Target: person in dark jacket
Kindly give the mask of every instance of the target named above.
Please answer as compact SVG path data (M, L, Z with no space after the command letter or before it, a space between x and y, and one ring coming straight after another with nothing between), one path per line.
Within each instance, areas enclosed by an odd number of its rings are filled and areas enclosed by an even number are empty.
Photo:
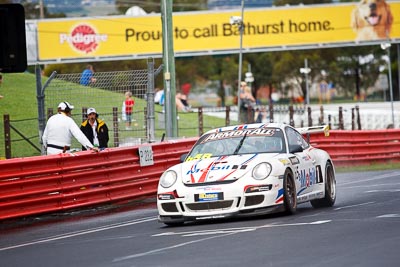
M95 108L88 108L87 113L87 120L83 121L80 128L81 130L93 145L99 147L99 149L103 149L108 147L109 136L108 132L108 128L106 124L103 120L99 119L96 111ZM87 150L83 147L82 148L83 150Z

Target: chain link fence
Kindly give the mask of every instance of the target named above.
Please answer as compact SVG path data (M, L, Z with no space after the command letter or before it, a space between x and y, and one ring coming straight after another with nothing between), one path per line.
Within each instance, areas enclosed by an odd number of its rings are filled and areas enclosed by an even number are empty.
M58 104L65 101L75 106L71 116L79 126L86 118L86 110L91 107L95 108L101 120L105 121L108 127L110 136L109 147L133 145L140 144L146 137L146 115L145 113L147 104L146 95L148 88L148 70L134 70L130 71L100 72L94 73L92 82L87 86L80 84L82 73L64 74L56 74L45 89L45 109L48 117L56 112ZM126 92L131 92L135 102L132 115L132 123L129 128L123 118L123 106ZM72 148L78 149L82 146L73 138Z

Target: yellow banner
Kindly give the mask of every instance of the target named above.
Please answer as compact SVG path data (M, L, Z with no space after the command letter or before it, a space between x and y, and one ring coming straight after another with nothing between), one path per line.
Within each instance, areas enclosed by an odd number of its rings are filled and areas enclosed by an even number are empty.
M280 7L261 9L245 9L243 19L244 24L243 39L243 49L256 49L260 50L276 47L311 45L320 45L329 46L329 44L373 42L390 38L392 41L400 37L400 28L395 15L400 14L400 2L389 2L385 9L378 7L373 12L360 3L329 5L319 5L296 7ZM135 56L144 55L162 55L162 35L161 14L138 17L130 17L114 16L91 18L44 20L38 22L38 53L39 61L86 58ZM240 11L218 12L208 12L186 12L173 14L173 36L175 53L183 54L216 51L230 51L238 49L240 32L237 25L230 25L231 16L240 16Z

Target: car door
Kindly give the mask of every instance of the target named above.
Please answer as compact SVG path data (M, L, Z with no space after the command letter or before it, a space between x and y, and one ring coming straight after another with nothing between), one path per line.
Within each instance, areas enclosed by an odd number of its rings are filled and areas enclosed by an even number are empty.
M297 197L299 201L307 201L311 196L309 195L313 192L313 187L317 182L317 173L318 169L316 166L316 160L311 150L312 149L308 142L304 138L301 134L291 127L286 127L285 132L287 137L288 143L289 151L292 155L290 159L294 167L295 172L294 174L296 182Z

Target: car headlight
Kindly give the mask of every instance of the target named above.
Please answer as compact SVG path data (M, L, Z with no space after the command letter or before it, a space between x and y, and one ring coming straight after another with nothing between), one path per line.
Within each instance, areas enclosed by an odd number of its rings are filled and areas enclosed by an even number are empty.
M252 174L253 178L257 180L261 180L266 179L269 175L271 173L272 169L271 165L269 163L263 162L264 163L260 163L253 168L253 170Z
M172 186L176 182L177 178L177 173L174 171L170 170L163 173L160 179L160 185L165 188L168 188Z

